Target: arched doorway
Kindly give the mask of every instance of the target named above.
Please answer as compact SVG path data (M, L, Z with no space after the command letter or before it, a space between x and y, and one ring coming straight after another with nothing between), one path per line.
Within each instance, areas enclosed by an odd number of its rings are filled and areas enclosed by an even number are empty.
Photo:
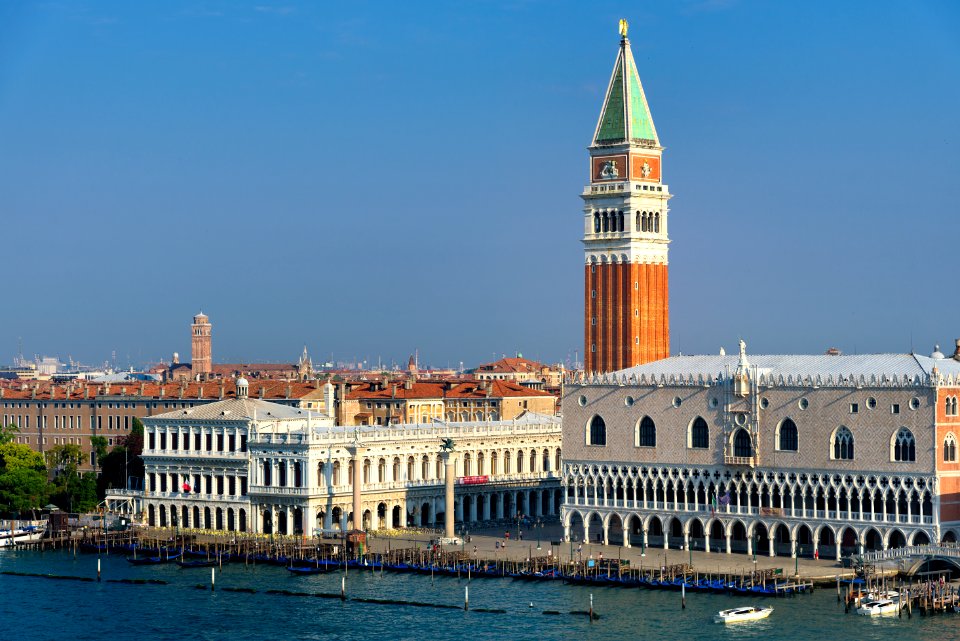
M570 536L571 541L584 541L584 522L580 513L574 510L570 512L568 519Z
M303 513L302 508L296 507L293 511L293 534L303 534L304 532Z
M864 546L866 551L879 551L883 549L883 538L875 528L869 528L865 534L864 539Z
M899 529L895 529L890 532L888 542L888 548L900 548L906 546L906 537Z
M332 520L332 524L333 529L342 529L343 525L343 512L342 508L338 507L334 507L331 513Z
M922 531L919 531L914 534L911 545L927 545L930 543L930 539L926 533Z
M726 538L722 522L719 520L714 520L710 527L710 539L712 548L717 552L725 552L725 544Z
M648 538L648 542L650 546L662 546L664 541L664 533L662 521L656 516L651 516L647 526Z
M148 523L151 527L155 527L157 525L156 521L156 517L155 508L151 503L148 507Z
M813 535L811 529L805 524L801 524L797 531L797 552L798 556L809 557L813 557Z
M699 519L695 518L689 522L689 538L691 550L705 550L705 531L703 525Z
M839 544L841 548L841 555L846 556L860 553L859 552L859 542L855 531L851 527L846 527L841 532L839 539Z
M591 538L593 542L602 543L603 541L603 523L601 517L596 513L592 513L588 525Z
M752 545L756 548L754 552L759 555L765 555L769 554L769 548L770 534L767 527L764 523L757 523L754 527L754 532Z
M247 532L247 518L246 514L245 509L241 508L238 512L238 516L239 532Z
M423 528L432 524L431 511L431 506L428 502L424 502L421 506L420 511L420 524Z
M272 514L270 510L264 510L262 513L262 524L263 522L262 531L265 534L272 534L273 532Z
M745 552L747 548L747 533L746 526L739 520L733 523L731 530L731 551Z
M277 517L276 529L277 533L281 535L285 535L289 534L288 529L288 516L286 510L282 510L278 512Z
M620 516L616 514L611 514L608 518L608 543L611 545L623 545L624 541L624 530L622 521Z
M792 547L790 533L788 527L782 523L775 526L774 533L775 546L774 549L776 555L790 556L792 552Z

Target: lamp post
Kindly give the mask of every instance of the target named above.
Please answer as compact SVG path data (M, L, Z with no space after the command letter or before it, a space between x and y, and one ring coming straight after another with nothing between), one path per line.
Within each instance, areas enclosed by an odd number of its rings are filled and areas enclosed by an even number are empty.
M520 541L520 521L522 517L522 513L518 510L517 515L517 541Z
M537 533L537 551L541 550L541 537L543 522L539 517L536 523Z

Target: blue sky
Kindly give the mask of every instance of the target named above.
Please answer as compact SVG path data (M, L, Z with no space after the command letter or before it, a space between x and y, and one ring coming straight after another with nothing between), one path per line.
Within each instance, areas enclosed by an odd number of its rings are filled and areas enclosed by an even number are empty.
M316 358L404 360L415 348L432 365L473 363L514 351L556 362L582 351L582 201L589 143L618 46L617 19L628 17L634 53L665 153L664 173L671 190L671 317L673 352L712 353L744 336L751 352L820 352L833 345L850 352L931 350L960 336L960 299L955 292L960 160L960 5L949 2L757 2L729 0L610 3L556 2L270 3L264 2L57 2L0 4L0 226L6 257L6 308L0 316L0 362L10 361L22 336L24 350L90 360L147 361L189 351L189 317L201 309L212 317L215 361L294 359L305 343Z

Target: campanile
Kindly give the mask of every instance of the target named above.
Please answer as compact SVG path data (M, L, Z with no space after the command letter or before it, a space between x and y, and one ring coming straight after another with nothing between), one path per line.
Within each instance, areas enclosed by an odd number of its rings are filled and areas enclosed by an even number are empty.
M584 188L585 304L585 368L588 373L610 372L669 357L668 265L668 201L671 197L667 185L662 182L662 150L627 37L627 22L621 19L619 50L589 153L589 184Z
M207 316L201 312L194 317L191 327L192 338L191 345L191 372L194 378L206 376L212 372L212 326Z

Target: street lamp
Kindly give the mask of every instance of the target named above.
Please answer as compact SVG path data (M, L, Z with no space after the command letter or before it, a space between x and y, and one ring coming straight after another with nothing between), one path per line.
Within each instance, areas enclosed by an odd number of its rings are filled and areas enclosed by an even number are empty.
M537 551L541 550L541 536L543 524L542 519L538 518L536 523L537 533Z

